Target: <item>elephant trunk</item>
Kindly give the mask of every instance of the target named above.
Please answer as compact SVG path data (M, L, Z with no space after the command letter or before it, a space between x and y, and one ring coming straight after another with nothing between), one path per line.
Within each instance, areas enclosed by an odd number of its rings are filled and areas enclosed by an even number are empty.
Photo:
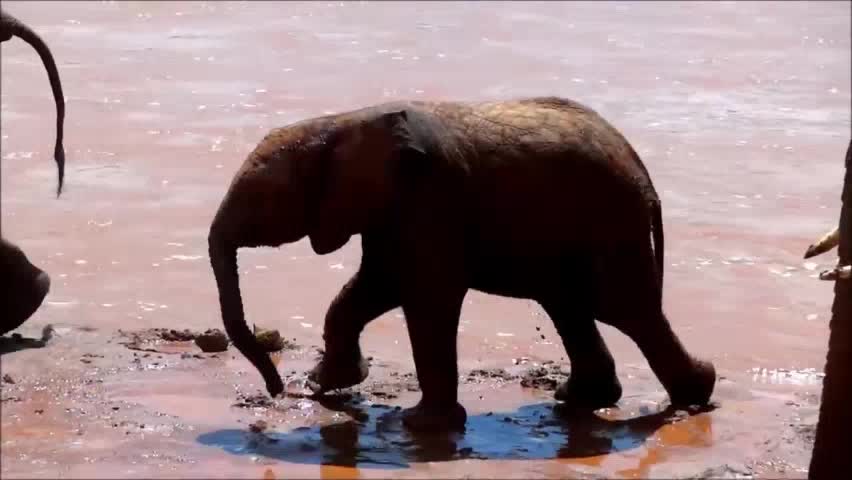
M65 160L65 154L63 144L64 130L65 102L58 70L50 49L37 33L21 22L3 11L2 16L3 28L27 43L36 50L42 61L48 74L49 79L55 102L57 115L56 122L56 137L54 151L54 155L58 170L59 181L57 191L58 197L61 193L64 180Z
M221 312L226 333L235 346L254 366L260 373L265 381L267 390L272 398L284 391L284 386L275 366L269 357L247 325L240 291L237 258L237 246L224 235L218 218L214 222L208 238L209 256L217 285Z

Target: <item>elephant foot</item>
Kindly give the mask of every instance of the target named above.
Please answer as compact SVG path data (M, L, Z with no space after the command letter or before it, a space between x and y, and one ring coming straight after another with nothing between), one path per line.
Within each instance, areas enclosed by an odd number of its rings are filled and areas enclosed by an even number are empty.
M326 356L308 373L308 385L314 393L319 394L332 390L347 388L361 383L366 379L369 373L369 367L367 362L359 352L352 360L342 360L346 357L334 357Z
M618 379L614 375L609 379L578 380L573 377L559 386L555 392L554 399L564 403L565 407L593 410L614 406L622 396L622 388Z
M467 418L466 411L462 405L457 402L449 405L425 405L422 400L414 407L405 409L402 414L402 422L405 427L413 431L420 432L448 432L452 431L459 432L464 431Z
M707 405L713 392L716 380L716 373L714 365L708 361L694 359L692 368L690 372L677 377L666 386L671 402L673 406Z
M269 394L272 398L276 397L284 391L284 385L280 377L275 379L271 379L268 381L266 381L266 388Z

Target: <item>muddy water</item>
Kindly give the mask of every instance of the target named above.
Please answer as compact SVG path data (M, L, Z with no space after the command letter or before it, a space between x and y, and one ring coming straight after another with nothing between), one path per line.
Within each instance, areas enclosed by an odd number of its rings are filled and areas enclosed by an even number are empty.
M48 83L35 52L17 39L2 46L2 218L4 235L18 242L55 280L46 304L19 332L33 338L49 322L58 328L48 347L3 353L2 370L16 383L2 383L2 476L8 477L220 476L262 478L306 477L345 478L460 476L508 477L745 475L803 477L806 470L825 354L831 285L814 279L818 271L835 260L832 252L807 265L800 260L806 246L837 220L843 154L850 130L850 5L846 2L581 3L389 2L5 2L3 7L32 25L52 45L67 94L67 188L61 199L53 199L55 172L50 156L54 114ZM220 326L215 288L206 258L206 229L235 169L267 129L303 118L398 98L488 99L551 94L572 97L595 107L625 133L647 164L663 199L666 233L666 309L688 348L715 361L720 377L712 412L665 412L665 395L633 343L604 326L626 392L618 408L582 418L565 418L546 391L522 388L517 379L465 377L460 391L471 418L464 436L415 438L399 427L399 411L419 398L401 377L414 369L400 312L390 312L367 328L362 345L374 358L370 379L354 398L325 405L297 396L245 409L231 405L262 387L261 379L239 354L199 355L191 344L145 352L126 349L117 331L158 327L205 329ZM278 357L279 369L298 391L299 375L312 365L327 304L357 266L361 250L355 240L339 251L319 258L304 241L279 250L263 249L241 252L244 293L249 321L278 329L301 346ZM471 293L462 312L461 374L480 368L522 369L551 359L569 368L554 330L537 305ZM261 418L269 424L264 433L250 433L248 425Z

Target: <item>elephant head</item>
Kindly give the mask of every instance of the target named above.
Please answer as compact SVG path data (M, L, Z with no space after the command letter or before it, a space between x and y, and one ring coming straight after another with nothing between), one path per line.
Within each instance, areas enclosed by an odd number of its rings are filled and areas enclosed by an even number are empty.
M308 237L314 251L322 256L344 246L351 236L381 226L384 218L391 214L403 180L425 164L426 138L436 138L424 135L429 123L426 114L387 105L339 115L316 118L271 131L250 154L235 176L213 220L208 237L210 259L218 287L220 305L225 329L235 346L261 372L269 393L274 396L283 391L283 385L272 362L257 342L246 324L239 285L236 249L241 247L278 246Z
M54 149L54 157L58 168L59 180L57 191L57 196L61 194L64 178L65 154L63 144L63 136L65 109L64 97L57 67L51 52L41 37L25 24L4 11L0 10L0 42L4 42L16 36L24 41L34 48L40 57L47 71L56 107L57 116L56 121L56 137Z
M0 336L16 328L22 324L40 307L50 288L50 280L47 274L32 264L21 249L0 236L0 281L4 287L0 291Z

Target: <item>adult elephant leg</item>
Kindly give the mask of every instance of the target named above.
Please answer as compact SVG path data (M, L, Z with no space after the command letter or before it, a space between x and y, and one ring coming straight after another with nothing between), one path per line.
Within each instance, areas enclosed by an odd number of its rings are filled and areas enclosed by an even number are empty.
M814 445L808 476L811 480L838 478L845 472L852 470L852 458L849 454L848 437L852 424L852 335L852 279L839 279L835 283L832 316L829 326L830 332L819 416ZM839 226L839 265L849 265L852 261L852 141L850 141L846 154L845 176L842 197L842 205Z
M714 388L716 378L714 366L709 362L698 359L688 353L673 330L662 309L662 294L652 249L644 234L634 243L621 246L610 251L600 259L595 274L595 282L598 287L596 307L600 320L617 328L635 342L649 363L651 368L669 394L672 404L677 405L707 404Z
M318 392L349 387L360 383L368 376L369 368L360 350L359 339L361 333L368 323L383 314L400 305L398 289L396 282L381 265L373 263L366 255L358 272L342 289L330 305L325 318L323 338L325 345L325 351L322 359L308 375L309 380L317 385L313 386Z
M575 295L553 298L540 302L554 324L570 360L571 372L569 380L558 387L555 393L555 398L571 407L594 409L611 406L619 400L623 391L616 374L614 359L601 336L594 319L593 303L587 294Z

